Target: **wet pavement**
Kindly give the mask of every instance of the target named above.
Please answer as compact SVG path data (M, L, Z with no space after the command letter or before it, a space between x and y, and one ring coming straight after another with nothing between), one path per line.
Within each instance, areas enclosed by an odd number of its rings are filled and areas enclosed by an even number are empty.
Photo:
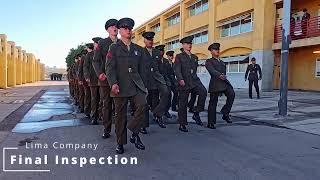
M27 113L19 123L15 127L11 132L20 133L30 133L37 132L51 128L61 127L74 126L85 125L89 123L88 119L81 118L77 118L77 116L75 112L75 108L72 106L70 96L69 98L69 93L67 89L62 89L58 90L49 90L45 92Z

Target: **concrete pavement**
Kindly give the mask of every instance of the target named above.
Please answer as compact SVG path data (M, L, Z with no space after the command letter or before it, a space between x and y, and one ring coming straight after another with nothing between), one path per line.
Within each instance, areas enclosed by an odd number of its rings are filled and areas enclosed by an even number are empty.
M298 115L291 115L292 119L278 119L267 113L276 113L277 92L263 93L261 100L247 99L246 91L237 90L235 104L232 114L234 123L229 125L219 119L216 130L212 130L193 124L189 113L189 133L179 132L175 115L173 119L166 119L167 129L161 129L151 121L148 135L141 135L143 141L147 147L145 151L139 151L130 143L125 146L125 154L118 158L126 158L135 157L139 160L137 165L124 165L94 164L86 163L83 168L79 166L79 161L74 164L55 164L55 157L82 158L116 157L115 150L116 143L114 131L110 139L105 140L101 138L102 125L94 126L88 125L89 120L82 115L75 113L74 108L71 104L66 86L47 86L42 94L36 98L29 109L12 130L2 131L8 134L0 144L2 153L4 147L14 147L18 150L5 150L5 163L6 169L15 170L50 170L50 172L0 172L0 179L6 180L27 179L57 179L61 180L66 179L146 179L212 179L279 180L305 179L309 180L320 179L319 163L320 145L319 136L290 129L282 128L283 124L305 122L311 117L320 117L309 109L317 104L317 93L289 92L290 106L290 112L295 109L303 112ZM10 165L9 155L16 155L38 157L48 156L48 163L40 165ZM90 149L54 148L54 143L63 145L70 144L97 144L97 150ZM203 120L206 121L206 112L201 114ZM224 100L222 96L220 106ZM311 103L308 98L314 99ZM4 168L1 162L0 169ZM305 108L310 110L304 112ZM221 120L221 115L217 116Z
M244 118L250 120L262 122L275 125L284 127L309 133L320 135L320 92L289 91L288 96L288 116L284 117L278 116L278 109L279 91L263 92L260 99L249 99L247 90L242 89L242 90L237 89L236 92L236 97L232 111L231 115L235 117ZM220 101L218 106L221 107L226 98L222 97Z

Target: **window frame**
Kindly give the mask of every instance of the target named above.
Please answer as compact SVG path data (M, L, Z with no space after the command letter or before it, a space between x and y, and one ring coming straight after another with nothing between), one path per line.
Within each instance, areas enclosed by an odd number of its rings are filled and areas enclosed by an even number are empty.
M249 16L245 18L240 19L237 21L231 22L227 24L220 26L220 38L231 37L247 33L252 32L254 28L253 26L254 24L253 25L254 19L254 13L252 12L251 11L250 16ZM249 18L251 21L250 25L251 29L248 31L242 31L242 25L245 25L250 23L246 23L242 24L243 19L244 20L248 20ZM231 24L238 22L239 22L239 32L234 34L231 34L232 30ZM222 32L225 30L229 31L228 32L228 35L225 36L224 37ZM223 29L223 27L225 27L228 26L228 28Z
M200 0L196 2L187 8L189 12L189 17L195 16L204 12L208 10L209 8L209 1L207 0ZM207 6L204 6L205 5Z
M151 27L152 31L156 33L161 31L160 25L161 27L160 23L158 23L156 24Z
M244 71L240 71L241 67L240 69L240 65L242 61L229 61L231 62L224 62L226 66L226 73L235 74L244 74L246 70L246 67L245 70ZM237 71L230 72L230 65L231 63L235 63L236 62L237 66ZM223 57L221 58L223 62L223 58L238 57L244 57L249 55L250 54L245 54L245 55L229 56ZM243 64L247 64L245 66L247 67L249 64L249 62L247 62Z
M208 29L205 29L198 31L192 34L189 34L194 37L193 42L193 44L201 44L208 43L209 39L209 34ZM207 41L203 41L205 35L206 37L207 35L206 40ZM200 42L196 42L194 41L198 38Z
M320 57L318 58L316 58L315 67L315 76L316 78L320 78ZM319 72L319 76L318 74Z
M179 39L175 39L175 40L170 41L166 43L166 49L167 51L177 49L179 48L179 42L180 44Z
M172 26L180 23L180 12L178 12L173 15L167 18L167 24L168 26Z

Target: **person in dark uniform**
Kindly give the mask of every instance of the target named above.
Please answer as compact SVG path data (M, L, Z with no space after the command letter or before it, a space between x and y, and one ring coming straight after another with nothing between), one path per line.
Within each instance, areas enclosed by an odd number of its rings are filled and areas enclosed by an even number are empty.
M117 42L117 38L118 32L117 26L116 26L118 22L116 19L109 19L105 24L105 28L109 35L109 37L104 39L99 40L98 45L95 51L94 52L93 66L96 74L99 79L98 83L99 85L100 100L102 101L102 109L103 123L104 129L102 137L105 138L109 138L110 136L111 129L112 123L112 99L110 96L110 86L107 80L105 70L106 55L107 55L109 48L111 44Z
M79 57L78 53L75 57L75 60L72 67L72 75L74 78L74 92L75 96L74 98L75 102L75 106L78 106L79 104L79 93L78 84L77 73L78 59L78 55Z
M234 101L235 95L233 88L231 84L227 79L226 74L226 66L224 62L219 58L220 54L220 44L218 43L212 43L208 48L212 55L212 58L206 60L206 64L205 65L211 77L209 85L209 89L210 97L208 109L208 122L207 127L211 129L215 129L216 119L216 110L218 99L218 98L221 94L225 94L227 98L226 103L221 110L222 115L223 113L222 119L226 121L228 123L232 123L229 114L231 110Z
M190 95L190 99L189 99L187 107L189 108L189 112L192 113L194 113L194 108L195 108L194 106L197 98L197 94L195 92L191 92ZM183 54L184 50L183 47L182 49L181 47L180 50Z
M73 98L74 98L74 93L73 82L72 69L72 65L68 67L67 70L67 79L69 83L69 89L70 97Z
M170 79L169 74L168 74L170 66L169 61L168 59L164 58L164 54L165 50L164 51L165 45L159 45L154 48L157 49L160 51L160 59L158 62L159 71L162 76L163 76L166 83L168 92L168 96L164 98L167 98L167 107L166 105L164 116L167 118L172 118L172 116L169 112L171 101L172 96L170 90L172 85Z
M155 33L153 32L146 32L141 35L144 37L144 41L145 45L144 52L147 58L146 61L146 79L145 84L148 90L148 96L149 102L151 98L151 110L153 114L155 122L162 128L167 128L163 121L162 117L166 111L166 106L167 108L169 90L167 86L165 78L161 75L159 66L161 62L161 52L157 49L153 47L153 40ZM145 123L148 124L148 122ZM159 98L160 95L160 100Z
M81 64L80 68L81 76L83 84L84 94L84 113L88 119L89 117L90 119L91 109L91 95L90 90L89 83L85 77L84 72L84 64L86 60L86 56L88 52L89 46L93 46L92 42L91 44L86 44L86 48L83 52L83 53L81 57Z
M182 53L176 55L174 66L175 73L179 84L178 91L179 89L179 103L178 118L180 126L179 125L179 130L184 132L188 132L186 125L188 124L187 119L187 106L188 98L190 93L196 93L199 97L198 96L197 106L195 109L194 114L192 118L196 121L196 124L203 126L199 113L203 111L204 109L207 93L206 89L202 83L197 75L198 60L197 56L191 53L192 46L193 36L188 36L180 40L180 43L182 43L183 51Z
M98 41L102 39L98 37L96 37L92 39L94 42L94 44L88 44L87 49L88 52L85 58L83 70L84 72L84 76L88 84L90 89L91 101L91 111L90 116L91 120L91 124L94 125L98 124L99 114L99 100L100 102L99 93L98 78L96 74L92 65L92 64L94 53L93 51L95 46L97 46Z
M262 79L262 75L261 68L257 63L256 65L256 59L253 57L251 60L251 64L247 66L247 67L245 75L245 82L248 78L249 82L249 98L253 99L252 98L252 86L253 84L256 90L258 100L260 97L260 93L258 81ZM258 74L259 72L259 76L258 78ZM249 78L248 76L249 73Z
M127 108L129 99L133 102L135 111L133 119L128 123L128 129L133 132L130 138L130 142L134 144L137 149L144 150L145 147L138 136L144 122L145 110L147 105L146 100L146 89L143 82L145 78L144 65L144 53L142 47L139 46L131 42L132 33L132 29L134 25L134 21L129 18L121 18L118 23L117 26L120 31L121 40L116 43L111 45L110 49L107 55L106 68L106 73L108 81L111 87L111 96L113 97L115 105L115 124L117 139L117 144L116 152L120 154L124 153L124 145L127 144Z
M83 76L83 53L84 55L86 50L83 50L79 56L78 55L78 59L77 64L78 62L77 71L77 75L79 91L79 111L80 113L84 113L85 103L85 89L84 87L86 82Z
M76 103L77 101L76 105L78 106L78 112L80 112L80 95L79 80L78 76L79 60L80 54L77 54L76 56L74 70L75 83L76 89Z
M167 55L168 63L168 76L171 83L170 89L173 94L173 98L171 93L168 94L171 95L169 99L168 105L169 109L171 105L171 111L177 111L178 99L178 93L177 86L178 88L178 83L176 79L173 67L174 53L174 51L169 51L165 54ZM172 96L172 101L171 99Z

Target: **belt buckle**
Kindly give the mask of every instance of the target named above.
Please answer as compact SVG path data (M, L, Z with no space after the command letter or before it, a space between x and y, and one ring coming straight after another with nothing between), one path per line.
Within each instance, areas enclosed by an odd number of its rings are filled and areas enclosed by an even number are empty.
M131 73L132 72L132 68L128 68L128 72Z
M192 68L190 72L191 72L192 75L193 73L193 69Z
M153 68L149 69L152 71L150 72L153 72Z

